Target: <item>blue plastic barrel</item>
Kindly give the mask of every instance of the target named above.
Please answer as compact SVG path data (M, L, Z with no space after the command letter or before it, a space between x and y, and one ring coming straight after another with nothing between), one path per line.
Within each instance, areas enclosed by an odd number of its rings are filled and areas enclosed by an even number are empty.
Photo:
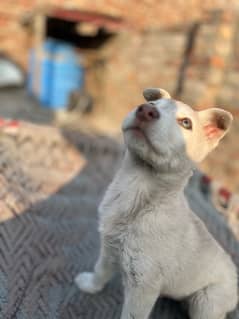
M55 109L63 109L67 107L70 95L73 90L80 90L84 85L84 69L81 64L79 57L74 47L64 42L52 39L47 39L40 50L31 49L29 55L29 67L27 88L30 94L36 96L39 100L42 106Z
M28 77L27 86L29 94L36 96L39 100L44 106L48 106L50 101L50 97L52 80L52 61L55 47L56 43L54 39L49 39L44 42L42 47L37 49L33 48L30 50L29 54Z
M52 83L51 90L50 107L56 109L63 109L67 107L69 99L70 93L74 90L79 90L83 87L84 83L84 70L79 60L79 56L75 50L73 46L63 43L58 43L55 48L52 72Z
M47 108L50 104L52 85L53 60L54 52L56 44L55 40L49 39L48 40L44 42L43 49L41 53L40 59L39 64L40 62L38 73L39 71L39 100L43 106L47 106Z

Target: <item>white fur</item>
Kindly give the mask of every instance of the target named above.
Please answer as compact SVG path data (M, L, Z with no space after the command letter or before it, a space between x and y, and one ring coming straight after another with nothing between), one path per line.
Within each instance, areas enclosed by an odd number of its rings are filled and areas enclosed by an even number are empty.
M202 160L228 130L232 119L229 113L220 109L210 109L206 111L196 112L186 105L180 102L172 100L164 91L160 95L160 89L150 89L149 93L145 92L144 97L156 106L161 118L141 126L144 135L139 135L129 128L136 122L136 110L132 111L125 120L122 127L127 150L121 167L107 191L99 208L100 216L101 252L93 273L83 273L78 275L75 280L80 289L89 293L94 293L102 289L110 279L117 268L121 271L125 289L125 299L122 312L121 319L147 319L158 296L166 296L176 299L188 299L190 319L224 319L227 313L235 309L238 299L236 269L231 259L208 232L204 224L190 209L184 195L184 188L191 174L195 162ZM178 124L177 118L188 117L192 120L193 130L186 130ZM212 123L216 128L216 134L205 135L205 126Z

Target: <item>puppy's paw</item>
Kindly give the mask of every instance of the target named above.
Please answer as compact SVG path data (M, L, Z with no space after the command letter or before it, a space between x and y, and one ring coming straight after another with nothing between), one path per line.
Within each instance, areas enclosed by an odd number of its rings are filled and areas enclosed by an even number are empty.
M75 282L79 289L80 289L85 292L93 294L98 292L103 289L103 286L98 283L98 285L95 281L95 276L93 272L83 272L76 276L75 281Z

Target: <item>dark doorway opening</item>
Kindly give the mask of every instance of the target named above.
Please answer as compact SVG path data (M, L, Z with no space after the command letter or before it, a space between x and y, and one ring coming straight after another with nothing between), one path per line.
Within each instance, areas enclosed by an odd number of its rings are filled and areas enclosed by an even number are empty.
M89 35L81 34L79 30L80 28L81 22L74 22L52 17L48 17L46 25L46 36L57 39L70 43L82 49L97 49L113 36L115 34L106 30L102 27L97 28L97 30L94 35Z

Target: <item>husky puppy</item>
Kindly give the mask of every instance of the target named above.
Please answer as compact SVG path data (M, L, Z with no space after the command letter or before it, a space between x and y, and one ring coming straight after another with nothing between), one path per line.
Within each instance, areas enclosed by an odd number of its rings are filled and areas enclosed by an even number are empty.
M229 256L210 234L204 224L189 207L184 195L184 190L196 162L203 160L227 132L232 121L232 115L223 109L213 108L197 112L184 103L172 99L164 89L153 88L145 90L143 94L147 102L139 106L129 113L122 125L125 143L127 149L121 167L109 187L99 208L100 220L101 249L99 258L92 273L87 272L77 275L75 282L82 291L93 293L100 291L111 278L116 269L121 270L125 292L125 296L121 319L147 319L158 297L164 296L187 301L190 319L224 319L228 313L236 307L238 299L236 267Z

